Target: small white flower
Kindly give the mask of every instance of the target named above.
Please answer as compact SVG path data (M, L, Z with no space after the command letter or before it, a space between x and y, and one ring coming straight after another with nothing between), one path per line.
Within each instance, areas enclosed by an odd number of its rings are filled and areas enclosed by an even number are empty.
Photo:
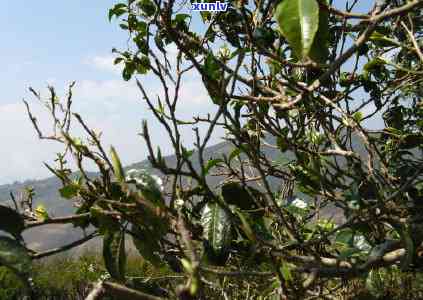
M163 192L164 188L162 179L159 176L155 175L151 175L151 176L156 182L158 189L162 192Z
M308 206L307 203L302 200L298 198L296 198L292 201L291 205L295 206L296 207L301 209L305 209Z
M90 264L87 269L88 269L89 272L95 272L95 269L93 264Z
M224 59L228 59L229 58L231 53L230 52L229 48L225 45L223 46L219 49L219 56Z
M138 186L144 188L151 188L150 184L155 186L153 188L163 192L164 188L162 179L158 176L149 174L145 169L131 169L126 172L126 176L125 181L134 183Z
M110 274L107 272L103 273L100 277L100 280L103 281L107 280L111 278Z
M177 208L181 208L184 204L184 200L179 198L175 200L175 203L174 203Z
M363 251L368 251L372 248L371 247L367 242L364 236L360 235L356 235L355 237L354 235L354 245L359 249Z

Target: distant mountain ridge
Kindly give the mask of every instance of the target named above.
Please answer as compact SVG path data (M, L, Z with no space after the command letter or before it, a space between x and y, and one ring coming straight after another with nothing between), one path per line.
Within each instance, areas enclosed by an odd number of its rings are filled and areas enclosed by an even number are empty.
M61 188L61 181L55 177L50 177L42 180L31 180L19 183L0 185L0 203L5 202L9 205L11 205L9 194L12 192L16 194L21 191L27 186L32 186L36 194L34 200L34 207L38 204L43 204L46 208L50 216L55 217L69 215L76 211L72 201L61 198L58 190ZM58 247L64 244L78 239L83 233L81 229L71 227L73 225L50 225L39 228L35 228L24 232L24 239L28 241L29 245L37 249L44 249L54 247ZM212 146L207 147L204 152L204 159L206 161L212 158L218 158L225 154L229 156L234 147L230 142L224 141ZM276 147L263 146L262 150L265 156L274 161L288 161L294 158L293 153L289 151L282 154ZM159 171L152 168L148 160L145 160L140 162L129 165L124 169L148 169L152 174L161 175ZM195 150L191 157L191 161L195 169L200 170L200 166L198 158L198 152ZM170 155L163 158L169 167L175 167L176 163L176 155ZM218 176L208 176L208 181L211 187L215 187L223 178ZM271 188L276 191L281 183L279 179L272 177L268 178ZM354 149L362 156L364 149L358 139L353 139ZM276 144L275 137L265 138L267 143L274 145ZM328 210L327 215L336 215L342 218L337 211L332 209ZM98 173L92 172L88 176L98 176Z
M51 217L58 217L72 214L76 209L73 205L73 201L65 199L60 196L59 190L62 186L61 181L56 177L53 176L48 178L39 180L28 180L11 184L0 185L0 203L13 206L10 196L11 191L15 195L19 195L26 187L30 186L34 188L35 195L33 205L35 207L39 204L43 204ZM82 237L83 231L70 225L48 225L37 228L31 229L24 232L24 237L29 246L38 250L60 246ZM205 159L216 158L225 153L228 154L232 148L229 142L222 142L206 148L204 152ZM161 175L159 171L152 168L148 159L140 162L129 165L124 169L148 169L152 174ZM164 158L168 166L172 167L176 165L176 155L169 155ZM200 166L198 162L198 155L195 151L192 156L193 167L199 170ZM88 175L93 177L98 176L99 173L89 171ZM215 182L219 180L212 177L211 181Z

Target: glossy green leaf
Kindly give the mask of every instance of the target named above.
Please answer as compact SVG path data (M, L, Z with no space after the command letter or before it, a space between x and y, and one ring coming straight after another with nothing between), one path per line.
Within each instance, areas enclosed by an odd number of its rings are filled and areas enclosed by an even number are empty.
M124 232L119 230L117 231L107 230L104 235L103 240L103 256L106 268L109 273L113 279L120 280L124 280L125 278L126 257L125 248L125 236Z
M206 253L209 259L216 261L221 261L226 259L232 236L232 225L228 213L216 203L211 204L207 204L203 209L201 217L201 224L203 228L203 237Z
M221 159L210 159L207 163L204 169L204 175L207 175L212 168L218 165L218 164L223 162L223 160Z
M127 171L127 176L124 178L127 183L134 184L137 191L141 193L144 198L152 203L161 207L164 205L164 201L162 191L164 189L162 179L156 175L152 175L147 171L143 169L132 169Z
M241 150L240 148L236 148L234 149L233 149L228 158L228 161L231 162L235 157L239 157L240 153L241 155Z
M228 182L223 185L221 189L221 193L223 198L227 204L234 205L244 210L249 210L257 208L257 206L254 200L253 196L259 192L249 187L244 187L240 184L236 182Z
M359 111L355 113L354 113L352 117L353 117L353 118L356 122L360 123L363 118L363 113Z
M375 31L376 32L373 32L369 39L371 41L377 46L380 47L387 47L400 46L400 43L392 39L387 37L383 34L379 32Z
M77 195L79 191L79 186L75 185L76 184L71 183L59 189L60 196L66 199L70 199L76 196L78 196Z
M16 237L20 237L21 232L24 230L24 221L22 217L19 213L12 209L8 207L0 205L0 230L5 231L15 236Z
M142 10L145 15L149 17L153 15L154 15L155 11L156 11L156 7L153 1L149 0L141 0L141 1L137 3L138 7Z
M209 53L206 57L204 67L204 69L208 77L215 80L219 79L220 75L220 68L218 63L216 59L212 53Z
M120 182L122 182L125 180L125 176L123 168L119 157L114 147L112 146L111 145L110 152L113 168L113 170L117 180Z
M336 242L342 244L346 246L353 246L354 232L349 229L344 229L346 230L339 231L339 232L336 237Z
M304 58L308 56L310 51L319 26L319 6L316 0L283 0L277 7L275 14L276 20L278 21L280 29L283 35L288 41L295 54L300 58Z
M318 29L313 42L312 46L310 50L309 57L313 60L320 63L325 63L329 54L329 40L330 36L329 27L329 14L328 10L324 9L319 9L319 22ZM322 0L322 2L326 2L327 5L328 0Z
M135 225L132 226L132 231L134 235L133 238L133 242L138 251L142 257L151 263L155 266L160 266L162 261L158 254L160 247L159 239L161 238L161 234L156 234L154 231Z
M110 22L114 16L118 17L122 15L126 12L127 12L127 5L124 3L119 3L109 10L108 18Z

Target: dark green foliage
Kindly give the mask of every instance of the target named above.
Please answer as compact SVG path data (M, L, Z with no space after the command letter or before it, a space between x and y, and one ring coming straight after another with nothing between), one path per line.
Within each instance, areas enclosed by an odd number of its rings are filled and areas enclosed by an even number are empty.
M0 237L0 266L4 266L8 268L18 276L28 288L28 284L29 277L31 273L31 259L26 248L17 241L8 237Z
M1 205L0 206L0 230L2 230L18 238L20 238L21 234L24 229L24 222L23 218L19 213L12 209L8 207Z
M103 241L103 256L106 268L109 273L113 279L117 280L124 281L125 277L126 260L125 245L125 232L118 230L112 230L108 229L104 234Z

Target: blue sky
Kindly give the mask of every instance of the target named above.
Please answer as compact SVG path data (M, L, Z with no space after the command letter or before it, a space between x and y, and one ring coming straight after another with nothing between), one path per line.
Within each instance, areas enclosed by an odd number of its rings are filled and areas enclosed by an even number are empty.
M123 45L125 38L125 33L119 29L116 24L110 24L107 19L107 10L115 1L107 0L85 1L60 1L44 0L42 1L3 1L0 13L0 25L2 29L2 46L0 50L0 59L3 70L0 74L0 79L8 88L2 91L1 104L16 101L18 90L22 90L23 84L41 84L48 79L65 80L76 78L89 77L99 79L108 79L107 74L101 74L89 65L80 64L84 60L94 56L108 54L113 46Z
M142 119L147 119L150 125L153 141L162 147L164 153L170 153L171 149L163 136L163 132L151 116L145 105L141 103L141 97L133 82L127 83L122 80L119 67L113 66L112 48L122 49L126 48L127 34L120 29L117 22L108 23L107 12L117 1L108 0L38 1L2 1L0 13L0 20L2 43L0 50L0 63L2 67L0 78L2 85L0 92L0 184L50 176L49 172L43 167L42 162L53 162L54 156L62 147L54 143L38 140L25 114L22 98L29 100L42 128L49 130L51 124L41 106L28 91L29 86L45 92L48 83L54 85L60 95L64 93L67 83L77 80L74 96L75 110L84 117L89 125L102 132L105 145L115 145L126 165L146 158L146 149L142 139L136 134L140 131ZM180 115L187 117L193 114L212 112L212 107L207 101L205 92L192 76L186 79L186 86L182 92ZM147 77L142 79L144 83L153 92L158 83ZM188 147L192 142L192 131L188 128L182 132Z
M146 151L144 143L137 135L141 127L141 119L147 119L151 127L153 141L162 147L164 153L170 154L171 149L163 136L163 131L140 100L139 93L133 83L126 83L121 79L119 67L113 66L112 48L122 49L126 47L127 33L120 29L117 22L109 23L107 16L108 10L117 0L63 1L52 0L32 1L22 1L2 0L0 14L1 37L0 58L1 71L0 76L1 87L0 94L0 184L45 177L50 175L41 162L52 162L55 154L62 148L57 144L38 140L26 116L22 102L23 98L29 100L42 128L48 130L51 124L43 110L27 90L30 85L37 90L45 91L48 83L54 85L60 94L64 93L67 83L77 80L74 101L76 111L82 114L90 126L103 132L104 141L106 145L112 144L116 146L124 163L128 164L145 159ZM188 76L182 91L180 116L188 117L194 114L213 112L214 108L208 100L204 89L197 78ZM147 76L142 82L151 90L159 89L157 83ZM192 142L192 129L185 129L182 134L189 147ZM361 7L363 11L368 9L370 1L363 1ZM211 143L218 141L218 135L212 139Z

